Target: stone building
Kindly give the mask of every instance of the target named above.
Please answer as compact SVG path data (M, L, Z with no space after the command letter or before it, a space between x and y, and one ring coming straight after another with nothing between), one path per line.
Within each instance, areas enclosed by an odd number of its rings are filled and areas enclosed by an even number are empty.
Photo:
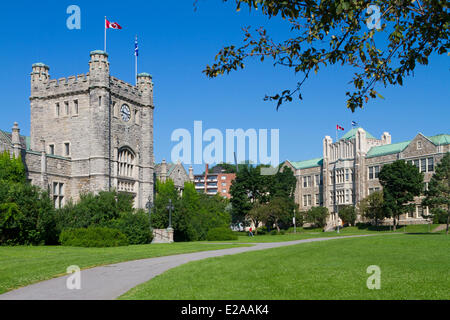
M166 163L164 158L161 163L155 165L155 173L156 177L159 181L164 182L168 179L171 179L174 183L175 186L181 195L184 188L184 182L193 182L194 178L192 166L190 166L189 171L189 175L187 174L185 169L179 160L177 163Z
M378 175L383 165L399 160L405 160L415 165L424 173L426 186L430 180L437 164L446 152L450 151L450 135L442 134L429 137L419 133L411 140L392 144L391 135L385 131L379 140L362 128L354 128L337 141L333 142L330 136L326 136L323 141L323 157L304 161L295 162L287 160L283 165L291 168L297 179L297 184L295 194L295 200L301 210L305 211L315 206L323 206L329 209L330 215L328 223L328 227L337 225L339 208L344 205L355 205L371 193L383 189L378 179ZM416 211L401 216L399 223L404 224L417 224L428 222L422 217L422 213L428 214L428 208L421 208L420 198L416 198Z
M57 208L63 206L69 198L78 201L80 193L114 189L133 194L136 208L144 208L149 199L153 200L154 179L153 146L153 90L152 77L146 73L138 74L136 87L111 76L107 53L103 51L91 51L88 73L59 79L51 79L48 66L42 63L33 64L31 76L31 91L30 102L31 116L30 137L20 136L17 122L10 133L0 132L0 149L9 150L17 156L21 155L26 167L28 179L34 184L48 190Z

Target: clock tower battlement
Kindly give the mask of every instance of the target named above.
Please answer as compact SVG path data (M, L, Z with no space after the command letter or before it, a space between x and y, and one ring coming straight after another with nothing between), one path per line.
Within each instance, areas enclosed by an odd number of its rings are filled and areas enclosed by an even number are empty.
M32 65L30 102L31 112L30 141L30 151L43 152L50 158L57 158L61 161L66 161L64 174L58 171L61 165L54 168L54 174L64 176L67 198L78 200L80 192L95 192L112 189L133 194L135 198L135 207L144 208L147 201L153 194L153 86L151 74L140 73L135 86L110 75L110 66L107 53L100 50L90 52L89 73L57 79L50 78L48 65L37 63ZM46 181L50 190L52 186L52 179L41 178ZM45 167L51 166L47 160Z

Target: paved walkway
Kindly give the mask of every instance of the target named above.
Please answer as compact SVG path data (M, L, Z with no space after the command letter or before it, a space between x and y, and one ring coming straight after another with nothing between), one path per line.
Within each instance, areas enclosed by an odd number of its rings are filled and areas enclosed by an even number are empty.
M369 236L371 235L357 235L353 236L347 236L316 238L284 242L266 243L257 243L251 247L243 247L200 252L144 259L125 262L88 269L81 271L81 290L69 290L66 286L66 281L69 275L51 279L14 290L0 295L0 300L109 300L117 298L131 289L140 284L146 282L156 276L170 269L189 262L208 258L280 247L304 243L329 240Z
M442 224L440 225L431 231L434 232L432 233L438 232L442 230L446 230L446 224Z

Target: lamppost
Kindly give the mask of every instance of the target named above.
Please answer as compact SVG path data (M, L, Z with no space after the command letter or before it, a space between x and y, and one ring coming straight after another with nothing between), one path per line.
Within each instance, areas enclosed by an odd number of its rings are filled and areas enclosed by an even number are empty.
M169 199L169 206L168 204L167 208L169 211L169 227L167 228L172 228L172 211L174 208L173 204L172 206L172 201L173 200Z
M296 219L295 214L295 210L294 208L293 215L293 219L294 229L294 233L296 233Z
M146 208L148 209L149 217L149 222L150 230L152 230L151 223L151 210L154 206L153 202L151 201L152 199L150 195L148 198L148 202L146 204Z
M337 220L336 218L337 228L337 233L340 233L340 228L339 230L340 225L339 220L339 214L337 210L336 215Z

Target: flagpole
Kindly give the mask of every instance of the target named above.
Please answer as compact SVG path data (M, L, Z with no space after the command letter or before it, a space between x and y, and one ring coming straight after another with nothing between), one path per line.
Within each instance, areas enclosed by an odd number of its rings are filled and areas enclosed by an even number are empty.
M106 17L105 15L104 30L104 52L106 52Z
M138 60L138 56L136 52L136 47L135 50L135 74L136 86L137 84L137 68ZM137 43L137 34L135 40L135 46Z

